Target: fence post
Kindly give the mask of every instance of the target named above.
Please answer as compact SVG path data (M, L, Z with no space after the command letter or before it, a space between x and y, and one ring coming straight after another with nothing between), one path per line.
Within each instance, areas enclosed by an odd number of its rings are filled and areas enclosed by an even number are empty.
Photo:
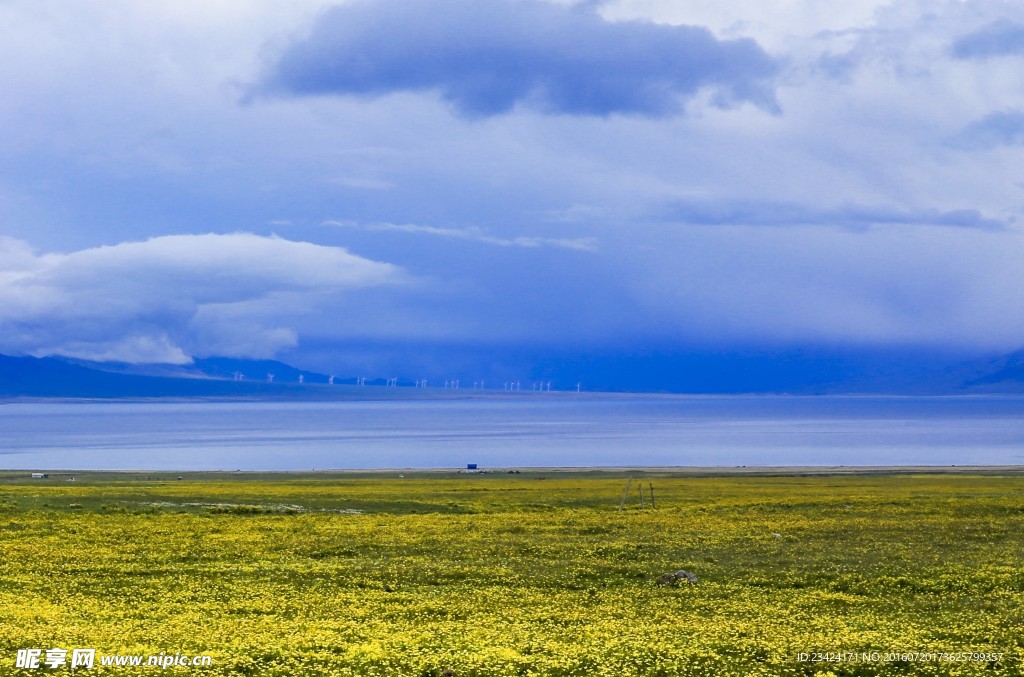
M631 482L631 478L628 478L626 486L619 506L619 511L623 510L628 493L630 486Z

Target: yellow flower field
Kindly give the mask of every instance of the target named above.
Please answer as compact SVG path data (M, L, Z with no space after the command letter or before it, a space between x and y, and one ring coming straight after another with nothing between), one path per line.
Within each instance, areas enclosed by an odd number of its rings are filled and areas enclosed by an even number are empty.
M18 650L94 647L97 663L73 674L338 675L722 675L1020 675L1024 669L1024 478L1014 476L918 475L781 477L636 474L625 509L618 510L626 475L607 473L524 473L520 474L234 475L102 475L30 480L21 473L0 473L0 674L63 674L71 668L16 668ZM100 655L210 655L209 667L100 666ZM655 579L678 568L697 574L698 584L659 585ZM640 508L636 486L654 487L656 508Z

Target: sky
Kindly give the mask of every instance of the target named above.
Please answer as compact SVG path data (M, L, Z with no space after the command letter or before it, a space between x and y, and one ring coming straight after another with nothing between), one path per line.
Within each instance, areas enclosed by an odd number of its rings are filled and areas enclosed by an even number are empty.
M294 0L288 3L244 0L0 0L0 330L0 354L182 364L206 356L284 359L303 368L378 376L505 375L547 356L674 354L791 350L948 351L966 355L999 354L1024 347L1024 223L1024 3L992 0L853 0L838 4L806 0Z

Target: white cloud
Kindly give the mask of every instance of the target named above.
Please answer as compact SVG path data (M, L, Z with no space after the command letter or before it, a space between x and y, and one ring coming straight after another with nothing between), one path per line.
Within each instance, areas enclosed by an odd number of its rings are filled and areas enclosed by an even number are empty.
M114 359L131 362L186 362L192 354L267 356L296 343L302 314L315 312L318 302L362 288L408 281L399 267L358 257L343 249L243 233L223 235L180 235L88 249L68 254L33 255L24 243L9 239L0 240L0 352L62 355L95 359Z
M532 248L549 247L582 251L597 251L597 241L593 238L558 238L531 236L499 237L490 234L485 230L477 227L463 228L453 228L406 224L380 223L362 224L351 221L337 220L327 220L321 225L358 229L370 232L392 232L425 235L476 242L504 247L517 247Z
M391 188L395 185L388 181L379 179L360 177L342 177L328 180L328 182L351 188L367 190L386 190Z
M134 335L106 340L78 341L73 338L61 337L59 342L50 346L42 345L30 352L37 356L59 355L101 362L188 364L192 362L192 358L176 345L164 334L157 333L152 335Z

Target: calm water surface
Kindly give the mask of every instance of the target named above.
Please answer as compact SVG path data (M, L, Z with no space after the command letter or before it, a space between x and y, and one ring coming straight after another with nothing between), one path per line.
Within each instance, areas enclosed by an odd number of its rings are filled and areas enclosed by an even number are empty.
M463 467L470 461L484 467L593 466L926 465L1024 464L1024 397L971 397L967 398L566 396L323 402L11 402L0 405L0 468L30 469L272 470Z

